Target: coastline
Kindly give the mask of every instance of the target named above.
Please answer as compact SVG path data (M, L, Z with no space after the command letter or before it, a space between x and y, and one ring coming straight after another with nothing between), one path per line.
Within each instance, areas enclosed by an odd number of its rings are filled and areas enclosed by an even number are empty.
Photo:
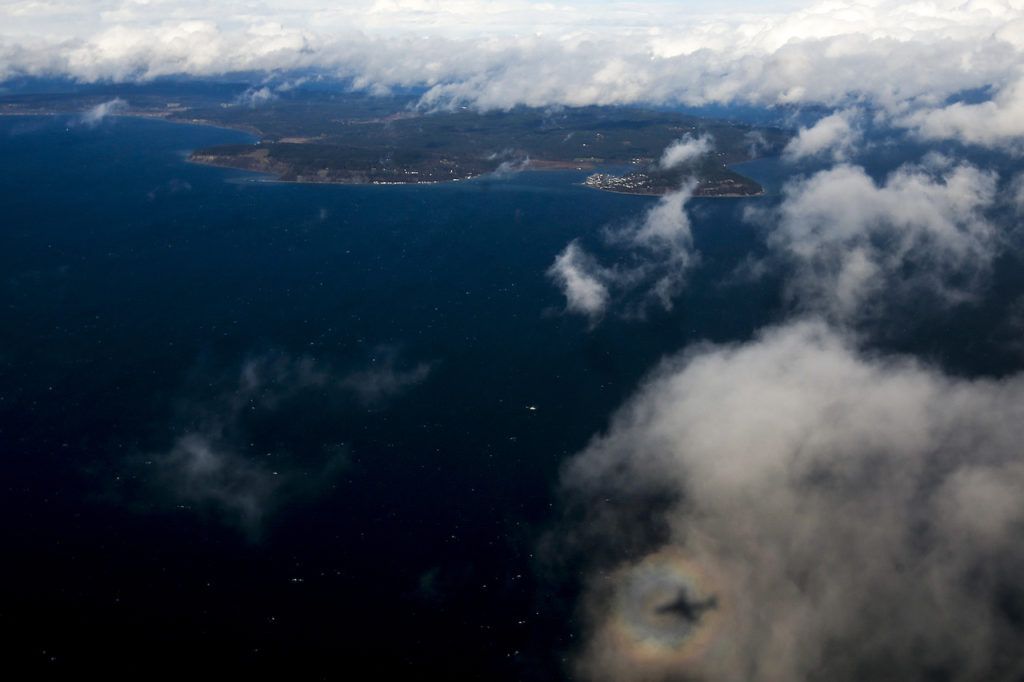
M185 161L197 165L241 171L265 176L255 182L308 185L371 186L427 186L447 184L484 178L494 173L483 173L466 177L443 180L405 181L349 181L330 179L315 179L287 180L271 171L263 171L230 164L196 158L193 149ZM202 126L247 134L257 138L263 138L262 130L247 126L231 126L202 119L175 118L175 112L153 111L127 111L108 115L112 117L136 118L162 121L174 124ZM594 164L580 164L568 161L533 160L516 172L542 171L577 172L594 170ZM39 116L80 116L82 111L60 111L54 110L20 111L0 110L0 116L11 117L22 116L26 117ZM588 189L623 195L645 197L662 197L668 192L632 192L592 186L582 182L574 184ZM722 199L737 199L763 197L767 193L763 186L757 194L695 194L693 198Z
M758 193L752 194L693 194L691 198L698 199L731 199L754 198L765 196L766 192L763 187ZM578 185L592 190L631 196L656 197L664 196L670 192L629 192L592 186L584 183L577 183Z

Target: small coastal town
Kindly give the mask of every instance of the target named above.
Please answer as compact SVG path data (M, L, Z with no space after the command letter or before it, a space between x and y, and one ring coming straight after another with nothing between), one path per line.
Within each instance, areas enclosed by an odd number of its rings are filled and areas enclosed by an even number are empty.
M661 195L679 188L686 181L687 173L675 174L670 182L663 174L654 175L641 171L620 175L605 173L595 173L588 176L583 184L588 187L605 191L631 194L652 195ZM763 188L757 183L742 176L718 178L698 177L698 182L693 192L694 196L713 197L750 197L764 194Z

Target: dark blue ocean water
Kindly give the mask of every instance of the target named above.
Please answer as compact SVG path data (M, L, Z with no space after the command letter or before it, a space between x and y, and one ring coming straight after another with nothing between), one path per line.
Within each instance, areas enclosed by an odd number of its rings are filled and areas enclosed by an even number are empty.
M191 165L184 158L193 147L250 139L237 132L123 117L90 129L60 117L0 118L0 196L5 218L0 237L0 295L4 319L0 347L0 445L4 467L5 577L1 619L16 629L22 658L38 666L104 665L126 670L204 659L223 666L272 666L300 660L329 679L355 662L384 673L441 671L465 679L551 678L572 642L571 603L538 579L536 541L552 518L559 465L596 433L657 360L693 339L742 339L772 315L773 291L712 285L753 247L753 230L737 220L738 202L708 200L694 205L704 265L674 313L654 313L643 323L611 317L597 328L562 312L562 296L545 274L557 253L578 236L600 250L600 229L637 217L653 200L580 188L578 174L532 172L505 179L426 187L340 187L258 182L252 174ZM427 379L385 400L367 404L317 389L301 392L245 428L242 458L273 450L298 472L329 442L343 448L349 465L324 488L281 501L255 531L232 523L212 505L185 504L162 492L145 462L172 448L176 438L218 413L247 360L266 358L309 359L341 377L386 356L399 369L428 365Z
M310 670L334 680L357 666L381 676L445 674L448 679L552 679L561 676L576 633L571 596L552 579L537 542L556 516L558 467L593 436L661 358L699 340L742 340L783 315L776 279L742 283L729 273L762 245L757 229L739 219L744 205L776 199L696 200L689 205L702 261L675 308L640 321L610 316L598 326L562 313L563 297L545 274L555 256L575 237L605 259L600 230L638 217L654 200L585 190L577 173L536 173L428 187L346 187L265 183L251 174L187 164L191 148L250 139L233 131L121 117L89 129L62 117L0 118L0 306L0 445L4 557L0 619L19 664L41 669L167 672ZM239 461L323 481L290 488L257 524L238 524L215 503L182 502L151 465L188 432L219 429ZM429 366L426 378L369 403L318 382L279 398L261 392L250 409L234 405L243 368L254 360L291 368L306 361L329 377L346 377L383 363L401 372ZM778 163L761 160L746 169L772 188L780 182ZM344 454L340 473L322 468L326 443ZM961 366L986 369L986 351L962 356ZM934 351L929 333L899 342Z

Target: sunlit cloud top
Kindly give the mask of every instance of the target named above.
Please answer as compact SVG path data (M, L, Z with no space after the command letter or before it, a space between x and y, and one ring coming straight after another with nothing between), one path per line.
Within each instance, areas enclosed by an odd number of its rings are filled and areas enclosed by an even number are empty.
M376 92L403 85L427 88L423 103L435 107L464 102L480 108L658 102L693 104L719 103L864 105L884 112L892 120L932 138L967 137L980 144L1002 144L1022 133L1024 101L1024 0L935 0L909 3L880 0L834 0L827 2L647 2L363 0L335 3L309 0L283 1L109 0L70 3L19 0L0 4L0 80L23 75L65 75L82 81L137 80L180 74L204 76L235 72L316 69ZM988 93L982 108L946 109L954 96L971 91ZM967 135L979 116L1001 120L997 135Z

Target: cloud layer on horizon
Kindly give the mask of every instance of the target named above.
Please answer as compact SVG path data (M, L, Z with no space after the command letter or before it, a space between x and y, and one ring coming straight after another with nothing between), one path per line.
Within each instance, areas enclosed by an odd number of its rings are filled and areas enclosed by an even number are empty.
M774 9L742 2L718 10L706 2L696 10L668 2L542 3L519 0L442 3L419 0L370 1L333 4L318 2L204 3L182 0L143 3L113 0L82 3L4 2L0 44L0 77L65 74L85 81L145 79L170 74L214 75L232 72L316 68L376 92L397 86L426 86L423 105L444 107L463 102L484 109L533 106L654 102L699 105L709 103L864 105L880 108L894 122L929 138L954 138L994 146L1024 134L1020 111L1024 37L1024 4L1017 0L933 0L911 4L886 0L777 4ZM970 90L989 92L981 103L948 103L948 97Z

